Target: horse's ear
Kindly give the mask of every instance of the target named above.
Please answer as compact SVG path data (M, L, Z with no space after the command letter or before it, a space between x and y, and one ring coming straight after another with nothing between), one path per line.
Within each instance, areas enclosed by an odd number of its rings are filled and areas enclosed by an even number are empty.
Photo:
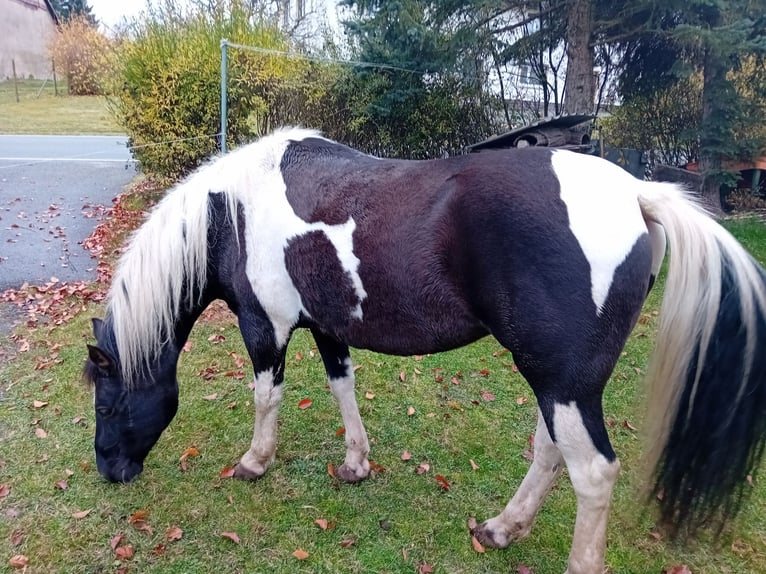
M100 369L107 371L111 371L115 366L115 361L111 354L99 348L99 347L87 344L87 346L90 360Z
M103 320L94 317L92 320L93 333L95 338L99 341L101 341L105 326Z

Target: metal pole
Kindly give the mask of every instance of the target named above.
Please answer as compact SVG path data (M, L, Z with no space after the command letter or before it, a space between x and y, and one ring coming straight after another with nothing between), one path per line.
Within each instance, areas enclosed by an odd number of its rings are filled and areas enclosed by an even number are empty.
M221 54L221 108L220 131L220 147L222 155L227 153L227 145L226 141L227 133L227 50L228 42L225 38L220 40Z

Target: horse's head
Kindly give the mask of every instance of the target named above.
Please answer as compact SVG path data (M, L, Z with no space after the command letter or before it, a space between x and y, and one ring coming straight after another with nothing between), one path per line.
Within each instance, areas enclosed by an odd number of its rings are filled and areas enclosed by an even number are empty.
M95 388L95 412L96 424L95 447L97 467L101 475L111 482L129 482L143 470L143 461L177 411L178 401L178 388L175 378L175 369L164 369L159 365L157 371L144 375L145 380L135 380L129 387L123 379L112 335L102 321L95 319L93 323L98 346L88 345L89 357L85 367L85 377L93 383Z

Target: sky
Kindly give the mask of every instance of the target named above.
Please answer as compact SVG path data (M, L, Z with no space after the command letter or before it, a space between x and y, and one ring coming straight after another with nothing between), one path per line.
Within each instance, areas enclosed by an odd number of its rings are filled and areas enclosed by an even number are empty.
M92 12L98 20L106 26L111 27L120 22L123 17L130 17L135 16L141 12L146 5L146 0L89 0L88 3L92 8Z

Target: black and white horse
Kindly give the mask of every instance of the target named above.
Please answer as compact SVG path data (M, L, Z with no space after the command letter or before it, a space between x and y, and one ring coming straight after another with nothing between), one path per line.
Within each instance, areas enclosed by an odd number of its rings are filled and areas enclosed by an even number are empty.
M93 320L97 346L90 346L85 375L95 383L96 455L99 472L110 481L128 482L142 471L144 459L177 411L176 365L179 353L196 319L212 300L223 299L235 314L255 371L255 425L252 443L235 470L238 477L259 478L274 460L287 343L296 327L311 329L346 427L347 454L337 476L352 483L369 474L368 439L357 408L349 346L402 355L433 353L459 347L490 333L507 348L537 397L539 408L534 463L504 511L475 528L475 535L485 544L502 548L528 534L542 501L566 463L579 502L568 573L602 573L610 495L620 467L603 422L602 393L660 267L668 243L672 252L655 351L649 376L650 464L665 521L677 527L725 519L737 510L746 476L760 461L766 432L766 287L764 272L740 245L672 185L637 181L620 168L597 158L546 149L506 150L431 161L386 160L368 156L303 129L281 130L210 163L167 194L133 238L115 274L104 321Z

